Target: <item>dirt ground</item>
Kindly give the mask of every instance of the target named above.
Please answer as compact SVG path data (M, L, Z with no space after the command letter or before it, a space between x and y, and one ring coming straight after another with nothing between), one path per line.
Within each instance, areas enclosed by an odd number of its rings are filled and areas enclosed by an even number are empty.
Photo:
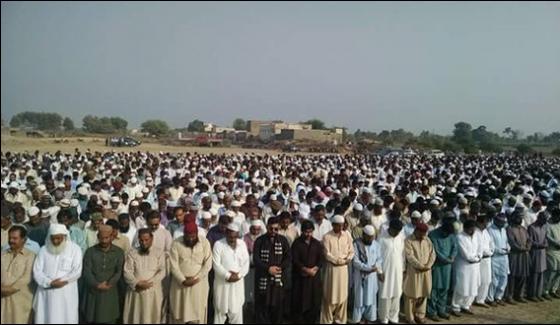
M459 318L453 317L448 321L444 321L448 324L499 324L560 324L560 300L556 299L539 303L532 303L513 305L502 306L489 309L473 306L472 310L476 315L468 315L464 314ZM444 322L434 322L428 320L428 323L439 324L444 324Z
M105 138L91 138L87 137L79 138L64 138L68 142L58 143L54 142L64 139L62 138L31 138L23 136L16 136L2 135L1 142L1 148L2 152L12 151L15 152L25 152L23 151L33 152L36 150L53 153L59 150L65 153L73 153L77 147L82 151L89 149L92 151L98 151L133 152L137 151L160 152L160 151L177 153L180 152L196 152L204 154L215 153L222 154L220 153L232 154L239 153L278 154L282 152L278 151L257 149L248 149L236 147L203 147L175 146L165 145L154 143L144 143L136 147L109 147L105 146Z

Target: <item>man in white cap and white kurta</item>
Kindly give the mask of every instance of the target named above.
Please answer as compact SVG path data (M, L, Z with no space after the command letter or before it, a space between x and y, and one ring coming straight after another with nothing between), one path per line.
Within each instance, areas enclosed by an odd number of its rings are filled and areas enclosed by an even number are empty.
M217 241L214 245L213 250L213 268L215 273L214 282L214 294L215 324L224 324L227 316L230 324L243 324L243 306L245 299L245 294L244 277L248 274L250 261L247 248L243 240L239 239L239 225L232 222L227 226L226 237Z
M346 323L347 319L348 285L349 278L348 267L354 256L354 249L352 243L352 238L349 232L343 230L344 218L342 215L335 215L332 220L333 229L323 237L323 244L325 252L326 264L323 285L323 299L320 319L320 323L325 324L332 324L333 320L339 323Z
M40 324L48 323L55 324L77 324L79 320L79 297L77 280L81 277L82 265L82 253L80 247L68 239L69 232L63 224L51 224L45 245L40 250L33 267L33 277L38 286L34 301L35 323Z

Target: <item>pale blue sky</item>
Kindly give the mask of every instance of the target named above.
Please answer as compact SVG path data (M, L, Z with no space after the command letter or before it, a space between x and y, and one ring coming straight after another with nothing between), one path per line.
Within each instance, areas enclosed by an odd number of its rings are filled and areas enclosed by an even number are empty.
M73 118L79 126L85 114L123 116L133 128L146 119L157 118L167 120L173 127L181 127L194 118L230 125L234 117L296 121L316 117L322 118L326 123L374 131L402 128L416 132L428 130L448 135L456 121L462 120L500 132L507 126L529 133L537 131L548 132L560 129L560 3L547 2L475 3L368 3L360 2L252 3L188 3L26 2L18 3L2 2L1 19L1 116L8 121L15 113L27 110L55 111Z

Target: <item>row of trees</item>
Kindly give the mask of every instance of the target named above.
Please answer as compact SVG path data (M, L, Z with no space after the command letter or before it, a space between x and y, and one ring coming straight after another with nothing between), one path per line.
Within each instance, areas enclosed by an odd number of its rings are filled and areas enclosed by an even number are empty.
M63 118L60 114L56 113L38 112L22 112L14 115L10 121L10 126L12 127L31 128L46 131L59 131L63 129L67 131L73 131L75 128L73 121L68 117Z

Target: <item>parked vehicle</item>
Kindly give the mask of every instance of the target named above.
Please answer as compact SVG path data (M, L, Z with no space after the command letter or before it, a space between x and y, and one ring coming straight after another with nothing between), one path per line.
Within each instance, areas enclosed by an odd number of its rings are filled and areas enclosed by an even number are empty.
M142 142L138 140L130 137L109 137L107 138L106 139L106 146L127 147L132 147L139 146Z

